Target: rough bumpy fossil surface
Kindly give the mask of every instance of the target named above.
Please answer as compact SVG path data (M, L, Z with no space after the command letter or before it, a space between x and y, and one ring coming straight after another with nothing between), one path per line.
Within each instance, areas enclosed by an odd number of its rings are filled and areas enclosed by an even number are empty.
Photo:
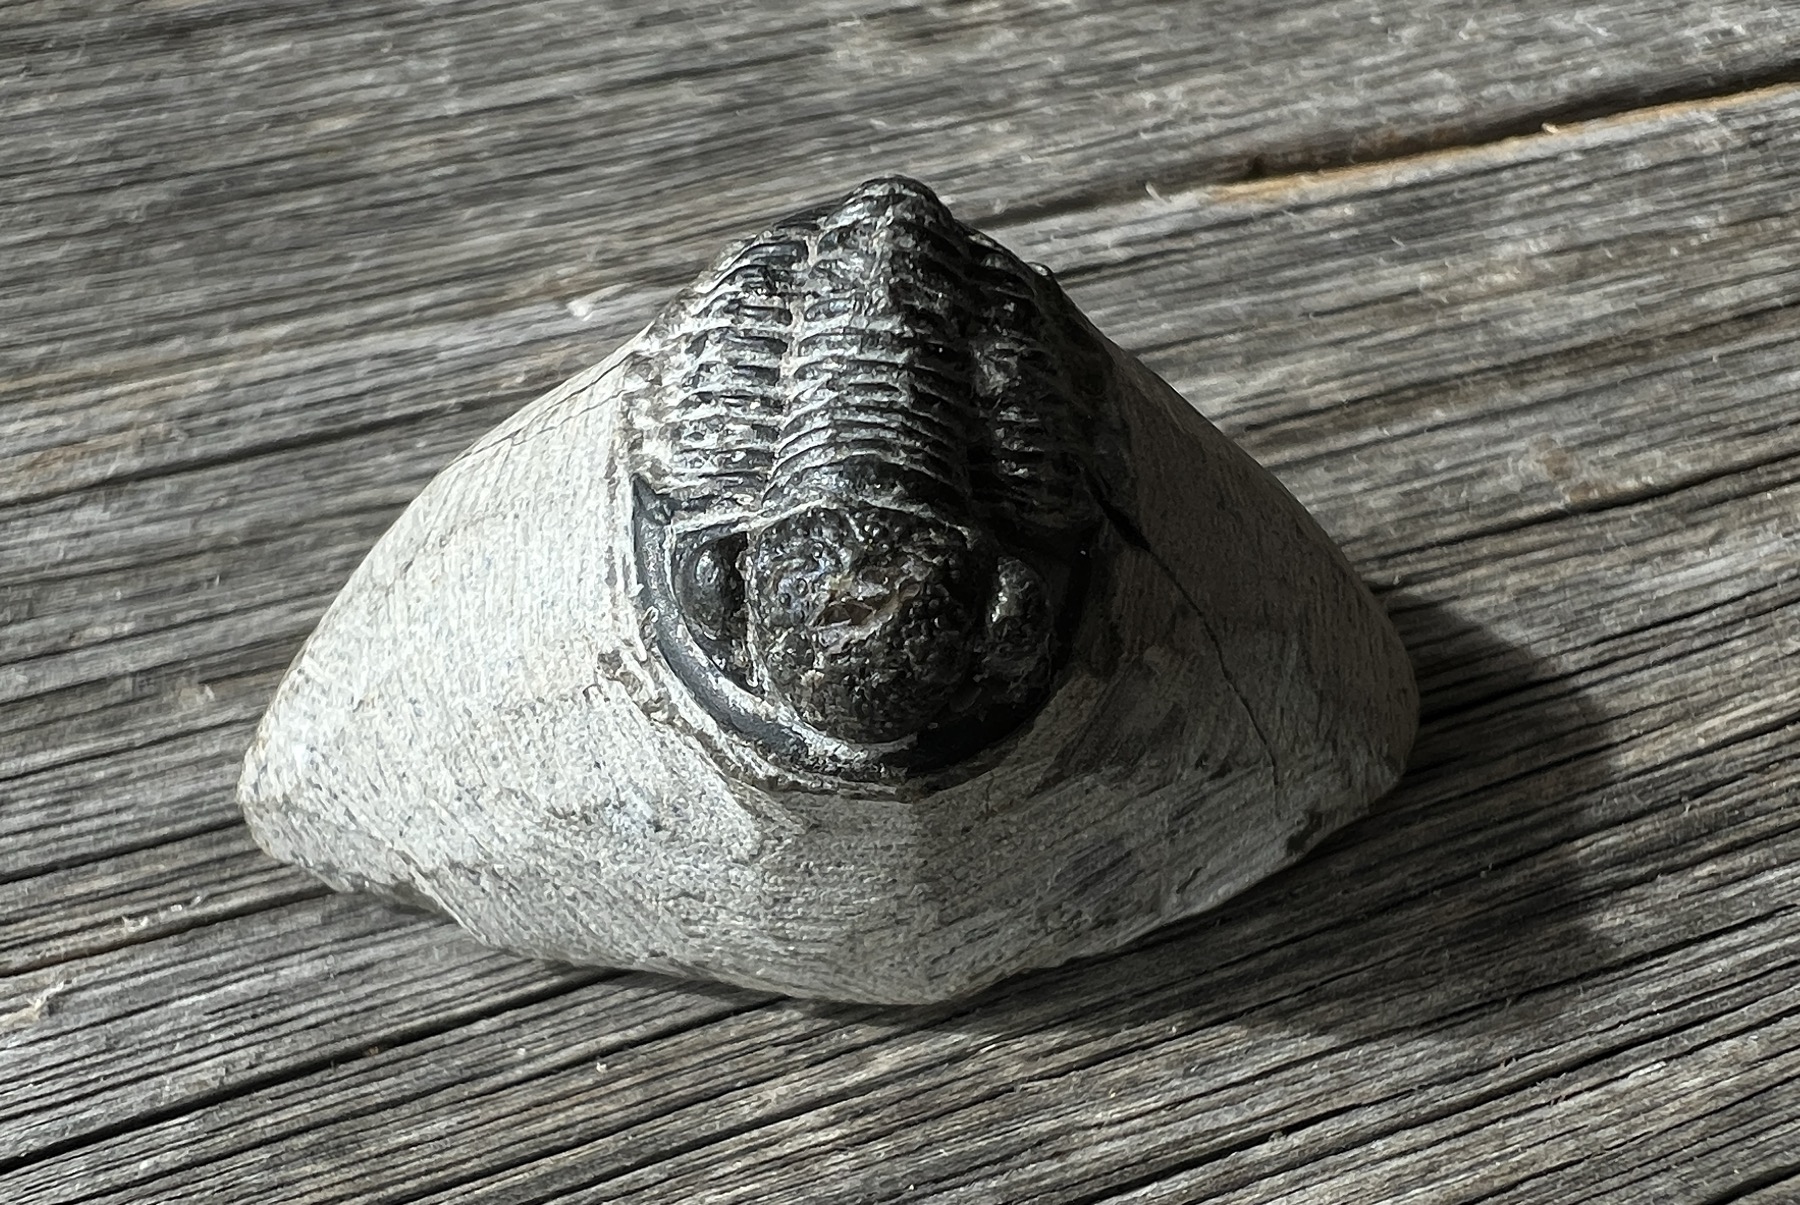
M782 221L728 252L632 342L484 437L432 482L359 568L285 678L246 760L240 800L262 846L331 882L435 906L490 943L550 958L706 976L807 996L917 1003L969 992L1019 970L1113 949L1155 926L1208 907L1296 858L1394 784L1413 735L1417 699L1404 651L1373 599L1298 503L1161 381L1091 328L1048 275L955 221L923 185L889 178Z

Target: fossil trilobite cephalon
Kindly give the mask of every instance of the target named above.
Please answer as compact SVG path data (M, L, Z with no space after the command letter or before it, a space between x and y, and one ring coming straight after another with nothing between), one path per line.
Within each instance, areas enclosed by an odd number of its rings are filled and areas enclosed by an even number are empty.
M1152 927L1208 907L1298 857L1393 785L1414 733L1417 697L1404 651L1377 605L1297 501L1159 379L1093 329L1049 274L957 222L922 184L889 177L781 221L729 251L613 357L525 408L446 467L372 550L293 663L247 756L239 798L260 844L342 889L366 889L441 909L488 943L565 961L701 975L803 996L920 1003L972 991L1016 971L1115 948Z

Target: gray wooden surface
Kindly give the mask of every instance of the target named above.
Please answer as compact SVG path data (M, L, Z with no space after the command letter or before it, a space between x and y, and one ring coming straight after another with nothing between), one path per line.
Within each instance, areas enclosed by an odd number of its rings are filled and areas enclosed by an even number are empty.
M816 4L281 4L183 0L161 5L15 4L0 12L0 1121L0 1201L108 1201L1785 1202L1800 1189L1800 221L1800 17L1788 3L1317 2ZM1111 958L1018 979L973 1002L918 1011L806 1004L643 976L553 967L482 949L440 921L325 891L253 849L231 800L238 758L282 668L350 568L435 469L502 415L612 349L728 236L878 172L925 178L963 215L1057 272L1104 331L1141 354L1282 478L1342 543L1407 638L1426 698L1413 770L1379 813L1234 903Z

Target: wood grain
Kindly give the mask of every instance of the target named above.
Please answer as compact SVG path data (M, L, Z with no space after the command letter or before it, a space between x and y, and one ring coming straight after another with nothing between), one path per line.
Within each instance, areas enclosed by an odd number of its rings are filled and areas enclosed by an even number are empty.
M0 249L0 1198L22 1201L696 1200L1778 1202L1800 1183L1800 819L1795 813L1800 593L1800 98L1794 80L1800 29L1772 4L1298 4L1207 4L668 6L555 4L15 6L0 37L9 216ZM611 349L730 234L886 169L913 172L1024 255L1047 262L1104 330L1145 357L1289 484L1380 590L1420 672L1427 718L1410 775L1383 810L1277 880L1119 957L1014 981L967 1007L909 1011L810 1006L638 976L595 977L486 952L441 923L315 888L247 851L229 795L238 757L283 665L358 558L437 467L504 413Z

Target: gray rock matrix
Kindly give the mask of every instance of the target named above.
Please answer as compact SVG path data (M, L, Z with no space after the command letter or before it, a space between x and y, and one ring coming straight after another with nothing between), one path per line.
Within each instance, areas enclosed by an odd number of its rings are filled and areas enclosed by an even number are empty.
M914 1004L967 994L1015 972L1114 949L1155 927L1207 908L1299 857L1394 784L1415 733L1417 698L1406 655L1382 611L1299 503L1158 378L1094 330L1047 273L956 222L924 185L891 177L789 218L730 250L630 343L490 432L433 480L357 569L282 682L246 758L239 800L261 846L331 883L435 907L493 945L551 959L709 977L801 996Z

